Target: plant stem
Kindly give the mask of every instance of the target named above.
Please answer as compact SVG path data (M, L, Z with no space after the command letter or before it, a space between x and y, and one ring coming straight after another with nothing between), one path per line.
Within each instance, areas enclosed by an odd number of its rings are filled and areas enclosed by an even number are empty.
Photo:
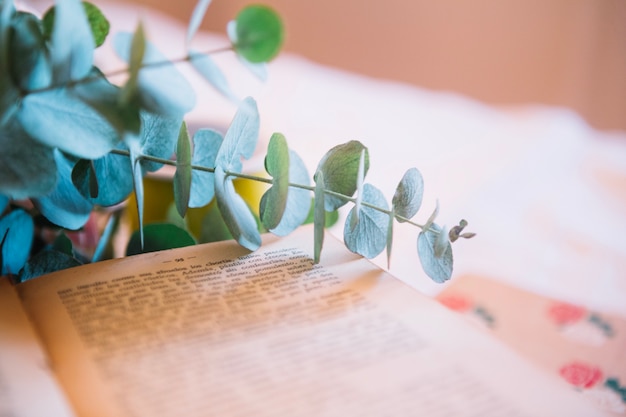
M388 210L362 200L361 204L366 207L370 208L389 215L393 215L404 222L424 230L425 226L393 213L391 210ZM226 176L231 176L240 179L246 179L272 185L273 179L230 171L226 171ZM176 161L156 157L148 155L141 155L140 158L152 162L161 163L165 165L176 166ZM357 199L331 190L324 190L325 194L341 199L345 201L354 203ZM315 186L293 183L289 183L290 187L307 190L313 192ZM191 164L192 169L211 173L215 173L215 168L212 168ZM114 149L110 153L130 157L130 151Z
M49 86L23 92L23 96L50 91L59 88L73 87L80 84L92 82L104 77L107 78L127 73L130 68L122 68L105 74L89 75L80 79L74 80L70 80L62 84L53 84ZM211 55L230 51L234 50L232 46L227 46L210 51L202 52L195 52L175 59L150 62L141 64L141 69L149 68L153 68L186 62L190 62L194 56L207 55Z

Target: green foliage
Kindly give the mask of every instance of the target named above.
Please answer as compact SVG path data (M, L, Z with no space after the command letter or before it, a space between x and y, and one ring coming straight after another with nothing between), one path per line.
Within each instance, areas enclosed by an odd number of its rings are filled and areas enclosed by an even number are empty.
M417 238L417 252L425 272L438 283L449 279L452 273L452 241L473 236L464 220L449 230L436 224L438 206L423 225L411 221L421 208L424 182L418 169L410 168L399 182L389 208L382 191L365 182L369 166L368 149L356 140L335 146L321 158L312 181L303 160L289 146L284 134L272 134L264 161L268 176L247 175L244 164L256 150L261 125L256 101L250 97L241 100L232 91L223 72L207 52L187 51L187 55L175 62L167 59L148 41L140 23L134 33L118 33L111 39L116 52L128 65L125 84L116 86L93 63L94 49L107 38L109 23L95 5L74 0L59 0L40 20L37 16L16 10L11 0L0 1L0 262L3 274L10 274L23 281L57 270L105 259L120 217L119 209L133 194L139 223L127 246L127 255L195 244L196 240L187 229L191 210L205 210L199 234L199 242L232 239L252 251L261 246L261 233L269 232L283 237L307 221L314 224L314 258L317 263L322 255L325 229L337 221L339 208L352 204L344 226L344 242L351 251L371 258L385 251L390 259L395 221L421 229ZM234 54L262 81L268 75L264 63L274 58L282 45L284 29L279 15L264 5L245 6L228 28ZM200 128L191 137L183 118L195 105L194 90L175 65L186 61L216 90L239 106L226 133ZM144 224L144 176L167 165L174 167L171 224ZM90 260L76 250L64 231L90 229L85 225L94 214L110 207L109 219ZM239 193L234 183L240 178L268 185L257 207ZM210 0L199 0L190 20L187 41L192 40L210 4Z
M170 249L194 245L195 241L191 235L186 231L177 226L167 223L161 224L151 224L144 227L141 234L139 231L133 233L129 241L126 251L127 256L143 253Z
M253 63L266 62L274 58L279 52L283 42L283 27L281 19L275 11L268 7L263 5L250 5L241 10L236 18L235 39L231 39L237 52L247 60Z
M92 35L94 39L96 47L101 46L105 41L110 29L110 24L102 12L94 5L88 2L82 2ZM44 15L42 19L43 31L44 36L49 40L51 37L55 20L56 8L52 6Z

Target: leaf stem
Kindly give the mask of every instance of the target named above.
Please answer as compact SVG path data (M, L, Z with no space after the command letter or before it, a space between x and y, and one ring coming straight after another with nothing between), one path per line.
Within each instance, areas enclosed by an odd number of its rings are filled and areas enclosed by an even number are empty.
M23 92L22 96L50 91L59 88L66 88L95 81L101 78L108 78L127 73L129 72L129 67L111 71L107 73L100 73L93 75L94 74L75 80L70 80L61 84L53 84L49 86ZM166 59L164 60L145 63L141 64L140 69L150 68L154 68L191 61L194 56L207 55L212 55L225 52L232 51L233 49L232 45L223 47L210 51L189 53L184 56L170 60Z
M424 230L426 226L413 221L393 213L392 210L388 210L362 200L361 205L395 217L406 223ZM245 179L270 184L274 183L272 179L238 172L227 171L225 175ZM140 159L172 166L176 166L176 161L168 159L160 158L148 155L140 155ZM324 190L325 194L341 199L347 202L355 203L357 199L331 190ZM289 183L289 187L302 189L314 192L315 187L313 186L295 183ZM215 168L211 168L192 164L191 169L211 173L215 173ZM110 153L130 157L130 151L115 149Z

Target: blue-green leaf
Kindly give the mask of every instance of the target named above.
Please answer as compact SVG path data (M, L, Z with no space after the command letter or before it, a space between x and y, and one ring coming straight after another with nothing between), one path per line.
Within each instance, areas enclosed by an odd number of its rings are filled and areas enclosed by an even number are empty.
M137 84L139 88L138 95L141 107L151 112L170 117L181 117L195 106L195 95L194 90L188 82L176 68L173 63L168 62L167 58L158 51L155 46L148 42L145 46L143 61L144 66L140 71ZM133 35L126 33L118 33L114 39L114 47L118 55L126 62L130 62Z
M281 133L276 133L271 136L268 146L268 150L265 159L265 169L272 178L272 185L263 195L260 202L260 215L261 221L264 227L269 230L275 229L281 221L287 202L287 197L289 189L289 173L290 169L289 150L285 137Z
M149 224L142 228L141 235L138 230L132 234L126 250L126 255L128 256L137 254L164 250L194 245L195 241L191 235L186 231L172 224L165 223L161 224Z
M226 78L221 70L210 56L206 54L190 51L189 56L189 62L197 72L219 92L225 97L234 102L239 102L238 98L231 89Z
M191 161L191 148L190 139L186 123L182 123L180 130L176 152L176 170L173 181L173 191L176 208L181 217L185 217L188 207L189 202L192 176Z
M57 169L53 149L37 142L24 132L21 126L13 121L9 121L5 126L0 129L0 193L15 199L23 199L45 195L53 190L57 182Z
M33 240L34 226L32 218L24 210L16 209L0 219L1 262L2 268L0 275L17 274L23 267L29 256Z
M142 24L140 21L133 35L131 42L129 59L128 78L121 91L119 100L122 105L133 103L137 100L139 100L139 74L142 67L146 46L146 40Z
M389 216L388 223L388 228L386 240L386 247L387 263L387 267L390 268L391 264L391 259L393 240L394 217L393 211Z
M440 227L433 223L430 228L419 233L417 243L417 247L418 255L424 271L432 280L438 283L443 283L451 278L453 267L453 257L451 244L446 238L445 242L438 241L442 231ZM443 248L437 248L438 245L443 245Z
M119 210L112 213L109 218L101 235L92 257L91 262L97 262L103 259L105 255L111 244L112 238L115 232L118 228L120 217L122 212L123 211Z
M243 101L238 110L229 127L216 157L216 166L221 167L224 171L241 172L242 166L242 158L249 159L254 152L258 138L260 123L257 106L254 99L248 97Z
M192 13L188 27L186 41L188 43L190 42L200 26L205 15L206 11L211 3L211 0L199 0L196 4Z
M55 22L52 34L50 54L53 70L53 81L60 84L85 77L90 71L92 67L95 44L89 23L86 16L84 8L79 0L57 0L55 7Z
M133 179L130 160L127 156L110 153L103 157L89 162L93 167L93 171L89 169L82 172L77 172L78 164L76 165L72 174L72 179L75 186L84 198L88 199L93 204L107 207L120 203L126 199L133 190ZM95 198L90 190L93 182L98 183L98 193ZM120 143L116 149L127 150L126 144ZM90 177L95 175L95 179Z
M319 263L323 246L325 222L325 199L324 178L324 174L322 171L318 171L315 175L314 179L315 183L314 194L314 221L313 219L314 227L314 262Z
M357 182L356 197L355 206L352 211L354 215L351 217L350 226L353 230L359 221L360 217L361 206L363 195L363 189L365 172L364 171L365 152L364 148L361 152L358 169L357 176Z
M388 214L374 209L367 206L361 206L359 219L354 227L351 226L353 217L356 216L356 205L349 213L344 228L344 241L348 249L367 258L372 258L378 255L386 248L388 232ZM388 205L382 192L369 184L365 184L363 190L363 201L370 204L387 210Z
M367 150L359 141L351 141L334 147L326 153L318 165L317 170L323 172L325 189L350 197L356 192L359 166L362 151L365 150L365 157L364 172L367 173L369 166L369 158ZM325 199L325 205L326 211L332 211L341 207L346 204L348 200L333 196L327 195Z
M142 123L139 136L140 140L140 148L139 153L142 155L147 155L163 159L169 159L174 154L182 121L181 117L169 117L157 115L146 112L141 112L141 119ZM141 163L142 169L147 172L152 172L161 168L163 164L158 162L143 160Z
M203 243L227 240L234 239L223 219L218 208L217 204L212 204L208 206L207 211L202 220L200 242Z
M12 23L13 33L11 38L10 49L10 59L9 63L11 70L11 75L15 83L23 90L27 91L48 87L52 79L52 71L48 55L48 50L42 33L39 19L30 13L20 12L15 15Z
M392 206L399 222L404 222L404 219L411 219L417 212L421 206L422 202L424 186L422 175L415 167L407 171L396 188L392 201Z
M269 230L274 234L280 236L286 236L306 221L311 204L310 191L305 189L298 188L289 186L287 197L286 206L278 226ZM289 182L293 184L310 185L310 180L309 174L303 161L295 152L290 150L289 157Z
M33 138L45 145L58 148L68 154L87 159L99 158L109 152L120 141L117 133L97 111L87 105L68 88L61 88L28 95L23 100L17 116L19 121L27 133Z
M9 199L7 196L3 195L0 194L0 214L2 214L6 208L7 208L9 203Z
M82 265L78 260L64 253L52 250L43 250L36 255L27 262L19 277L19 282L24 282L41 276L50 273Z
M194 143L192 162L193 166L200 166L214 169L216 156L223 140L221 133L211 129L201 129L195 132L193 139ZM202 207L206 205L213 199L214 193L214 177L213 173L194 169L192 172L192 180L189 207Z
M232 179L228 178L221 166L217 166L215 172L215 189L216 199L221 215L234 239L242 246L253 251L259 248L261 244L261 239L256 220L243 199L235 191Z
M41 214L51 222L59 226L72 230L78 229L84 225L88 219L93 207L92 203L85 199L76 188L73 183L71 177L74 162L67 159L60 151L55 150L54 156L58 169L58 182L54 190L49 194L38 198L33 201L36 207L40 210Z
M129 144L130 158L133 181L138 218L140 241L141 246L143 249L144 241L144 237L143 233L144 229L143 225L144 213L144 191L142 170L140 164L140 156L134 139L128 139L127 142Z

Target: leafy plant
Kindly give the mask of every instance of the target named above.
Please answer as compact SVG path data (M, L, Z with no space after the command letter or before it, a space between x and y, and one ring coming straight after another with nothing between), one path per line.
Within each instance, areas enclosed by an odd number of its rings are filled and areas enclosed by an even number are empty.
M424 225L411 221L421 207L424 180L416 168L409 169L399 182L390 207L379 190L364 181L369 167L368 149L357 140L338 145L325 153L312 178L300 157L288 147L286 138L278 132L271 136L264 161L268 177L244 174L243 161L250 158L256 149L259 133L259 117L256 102L250 97L240 100L231 90L221 69L211 60L211 53L188 50L185 56L175 62L166 59L145 37L141 24L133 33L116 34L112 45L128 65L125 84L115 85L93 64L94 49L103 43L110 29L107 20L95 5L74 0L60 0L41 18L15 8L12 0L0 0L0 214L0 240L2 272L23 281L52 271L102 259L119 220L119 211L112 210L92 256L81 255L71 244L72 231L92 227L93 212L118 205L134 194L140 229L131 237L126 254L195 244L197 239L175 224L144 224L144 176L166 165L174 165L173 192L178 220L186 217L189 208L211 206L206 218L222 218L222 225L214 222L213 237L236 239L239 244L252 251L260 247L262 231L284 236L309 220L314 223L315 260L319 262L327 219L348 203L353 204L344 227L344 241L349 250L370 258L386 251L391 254L394 223L408 223L420 229L417 240L417 251L425 272L438 283L450 279L453 263L451 241L474 236L464 232L466 221L448 231L434 223L437 209ZM254 5L244 8L227 28L232 50L253 72L264 71L263 64L276 56L284 39L281 18L267 6ZM176 68L175 63L187 62L223 95L238 103L238 110L225 134L209 129L200 129L190 135L183 116L194 107L194 90ZM251 180L267 185L256 216L234 186L237 179ZM192 15L186 39L192 40L211 1L200 0Z

